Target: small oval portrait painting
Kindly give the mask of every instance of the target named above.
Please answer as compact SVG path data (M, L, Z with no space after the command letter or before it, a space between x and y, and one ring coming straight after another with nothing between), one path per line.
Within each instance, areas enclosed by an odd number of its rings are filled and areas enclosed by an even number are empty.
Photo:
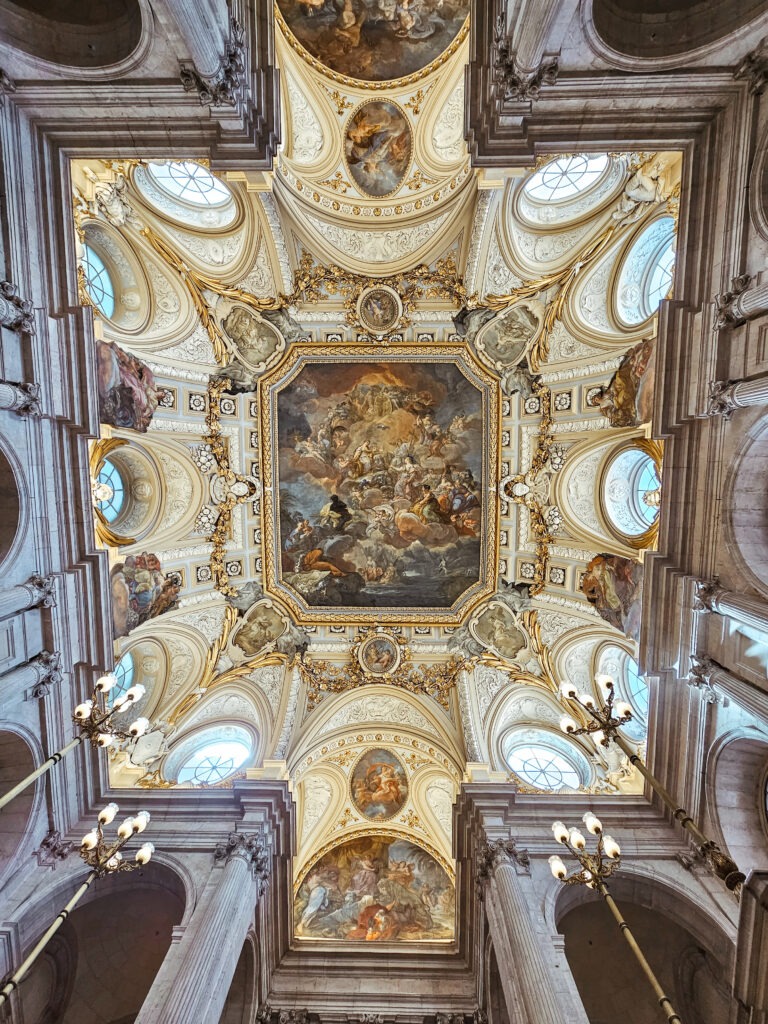
M399 296L395 290L386 286L377 286L363 291L358 301L358 316L364 329L375 335L383 335L394 329L399 322L402 315L403 307Z
M285 348L285 342L278 330L256 311L242 304L234 304L226 311L216 308L221 318L221 326L231 349L238 359L250 369L260 373L264 370L269 362Z
M359 812L367 819L377 821L390 818L402 809L408 799L408 782L405 770L401 762L393 753L381 748L375 748L366 752L357 762L352 771L350 782L352 801Z
M484 325L478 333L475 342L478 353L491 367L500 371L519 362L540 331L542 318L535 306L527 303L520 303Z
M359 664L366 675L381 677L390 675L396 671L400 664L401 656L399 647L395 639L387 634L377 634L364 641L358 651Z
M410 164L412 148L412 135L410 126L404 112L395 103L384 100L372 100L365 103L354 111L347 124L344 139L344 152L349 172L358 187L366 196L379 198L390 195L400 187Z

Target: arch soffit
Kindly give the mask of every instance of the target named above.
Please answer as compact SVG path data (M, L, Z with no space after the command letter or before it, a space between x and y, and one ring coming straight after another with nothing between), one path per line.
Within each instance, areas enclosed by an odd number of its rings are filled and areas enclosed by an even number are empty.
M181 539L189 538L198 512L207 499L206 483L199 469L192 460L189 449L181 439L164 437L158 432L152 432L150 445L137 440L134 432L114 429L113 436L125 439L128 445L115 451L114 461L119 462L121 453L129 458L132 451L138 451L147 467L151 467L152 481L156 489L157 503L151 515L147 515L141 527L141 543L121 548L121 555L132 554L151 546L160 551ZM173 493L168 481L175 480L188 492L184 495ZM190 434L190 440L199 443L199 436ZM123 522L118 520L119 526L123 528Z
M715 918L708 907L715 906L702 886L675 861L656 861L650 864L637 861L622 863L621 873L612 878L611 891L621 906L622 900L634 903L678 923L684 922L683 926L718 962L723 963L723 951L727 952L724 967L731 968L735 954L737 922L720 913ZM564 886L555 878L548 878L544 902L544 914L553 933L559 932L562 919L571 910L596 898L582 886Z
M129 75L144 63L155 40L155 23L150 0L135 0L140 11L141 27L140 36L132 52L115 63L93 67L76 66L77 78L92 82L109 81ZM28 68L26 72L15 77L32 78L49 77L72 77L74 66L60 63L14 48L13 53L14 61Z
M457 186L451 199L436 207L426 207L405 224L402 217L392 222L382 217L376 218L346 217L339 212L328 218L319 204L304 199L279 178L275 178L274 193L287 233L314 252L327 252L332 262L355 274L370 276L374 265L377 276L387 276L406 272L419 262L434 263L435 253L444 252L454 246L458 237L469 234L476 190L475 178L470 175Z
M143 893L149 896L160 891L170 893L182 904L183 914L179 924L184 925L189 921L202 885L196 885L192 874L181 860L159 849L153 856L151 875L148 867L130 879L124 874L111 875L109 881L109 891L105 890L104 884L93 886L86 892L78 903L79 908L100 899L109 900L110 896L122 892ZM37 879L34 890L24 904L18 919L19 941L22 948L27 948L51 922L85 877L85 866L72 861L69 871L46 872ZM91 828L90 823L82 829Z
M568 451L563 468L555 476L553 482L553 502L560 509L569 534L577 543L581 543L589 550L604 550L627 557L642 559L642 549L635 548L615 534L602 506L601 483L606 466L621 448L639 440L646 441L647 431L636 428L612 428L576 442ZM579 482L578 475L590 460L596 462L594 474L589 473L589 478ZM578 491L586 494L585 502L591 507L576 511L573 507L573 501L578 499ZM588 515L587 526L584 518Z
M756 788L754 812L752 820L753 827L746 830L752 843L756 840L764 844L766 852L762 866L768 865L768 812L761 813L759 797L765 793L765 787L768 782L768 728L749 724L744 726L731 728L716 738L704 754L702 767L709 811L718 833L718 837L726 849L739 845L742 837L729 839L728 830L723 827L723 820L734 808L724 808L722 801L723 791L717 784L718 772L728 766L728 762L737 760L742 756L761 754L763 763ZM742 870L747 870L753 865L746 865Z
M527 179L514 178L507 181L499 216L499 235L501 251L507 263L516 274L526 280L533 279L558 271L570 265L579 254L611 224L610 211L603 202L595 209L588 209L584 214L565 221L555 220L550 224L542 225L527 224L518 213L519 197ZM618 183L624 183L622 175Z
M357 734L363 729L408 734L442 750L452 763L463 768L464 758L456 726L440 708L429 699L399 688L368 685L356 688L325 702L308 716L295 733L291 747L289 767L292 775L298 769L300 761L310 755L317 746L342 738L349 733ZM365 717L364 705L368 705L368 710L378 709L377 717ZM354 705L361 705L360 717L354 714ZM393 713L401 715L397 719Z
M638 57L625 54L606 43L598 33L594 20L594 8L596 0L585 0L580 6L581 25L591 50L609 66L631 72L644 73L668 70L706 62L721 53L725 47L741 45L747 52L752 41L759 39L768 32L768 11L731 32L720 36L705 44L676 54L656 57Z
M253 263L254 254L258 253L262 234L265 228L257 200L239 177L227 175L225 183L230 190L237 212L228 224L209 227L195 220L194 210L186 220L154 205L151 200L131 178L132 188L131 199L141 206L141 211L152 230L165 237L174 248L182 250L185 259L191 267L201 273L234 282L246 276ZM232 254L225 260L216 258L214 246L240 235ZM155 258L154 250L148 245L147 250ZM174 337L178 338L178 330L174 329Z
M16 492L16 497L18 508L18 518L13 539L4 558L0 558L0 565L3 569L4 574L9 571L24 547L31 520L32 506L31 493L27 483L26 468L14 449L0 440L0 456L4 457L10 468Z
M39 835L39 818L44 806L45 798L45 776L35 781L32 787L32 798L23 831L18 840L14 851L0 871L0 886L20 868L17 862L19 855L26 857L30 848L37 845L36 839ZM45 755L40 739L30 730L16 722L0 719L0 731L11 734L27 745L32 763L31 768L39 766L44 759Z
M762 479L764 472L762 465L756 474L750 464L755 458L757 448L764 448L763 459L768 461L768 416L762 415L752 425L746 433L727 471L723 492L727 496L725 504L724 527L727 545L730 553L736 562L740 575L744 576L751 586L764 596L768 598L768 578L764 580L756 574L752 567L758 550L749 551L749 557L743 552L739 539L740 530L733 518L740 512L741 502L737 501L737 490L743 477ZM750 521L744 538L754 546L754 527ZM766 572L768 572L768 534L766 532L764 558Z

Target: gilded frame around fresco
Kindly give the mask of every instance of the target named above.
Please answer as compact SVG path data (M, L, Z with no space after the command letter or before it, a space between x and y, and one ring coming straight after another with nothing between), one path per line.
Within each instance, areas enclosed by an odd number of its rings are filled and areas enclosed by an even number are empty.
M274 597L287 606L297 624L397 624L457 626L481 602L496 591L499 559L499 512L497 490L500 466L501 397L498 379L485 369L465 344L401 344L387 348L386 361L454 363L462 374L480 391L485 445L482 490L484 497L479 580L469 588L451 608L402 608L310 605L280 580L280 509L277 434L277 396L298 374L307 363L352 362L369 361L373 363L382 361L381 346L353 344L320 345L310 342L293 344L281 365L261 378L259 385L261 478L263 482L263 510L262 559L265 593Z

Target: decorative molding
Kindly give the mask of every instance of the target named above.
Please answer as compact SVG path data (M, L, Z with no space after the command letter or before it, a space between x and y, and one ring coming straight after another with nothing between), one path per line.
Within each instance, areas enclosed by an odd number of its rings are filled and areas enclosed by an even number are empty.
M35 327L31 301L20 298L17 286L9 281L0 281L0 325L9 329L30 334L35 334ZM0 79L0 97L2 94L2 83Z
M226 106L236 107L245 69L245 45L244 30L238 22L232 19L230 27L230 42L218 72L212 79L204 79L190 62L180 62L180 78L185 91L189 92L197 91L201 106L221 107Z

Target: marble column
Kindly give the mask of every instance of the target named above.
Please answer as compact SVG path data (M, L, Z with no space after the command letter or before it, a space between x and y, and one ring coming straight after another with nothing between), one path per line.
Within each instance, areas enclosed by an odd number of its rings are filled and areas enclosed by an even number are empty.
M214 852L216 863L205 889L180 940L172 945L156 977L136 1020L137 1024L218 1024L243 946L253 919L265 873L265 858L257 835L234 832Z
M721 416L725 419L729 419L737 409L752 406L768 406L768 374L751 380L733 381L711 381L709 387L710 391L707 412L708 416Z
M711 611L730 618L741 624L768 634L768 604L760 598L731 592L721 587L714 581L697 580L694 607L696 611Z
M31 577L26 583L18 585L6 590L0 590L0 619L4 618L35 607L49 608L55 606L55 577L51 575L44 577L35 575Z
M761 718L768 718L768 691L762 689L737 677L717 662L706 656L692 656L691 667L687 682L701 691L703 699L709 703L718 703L724 697Z
M521 1024L567 1024L568 1016L558 997L548 958L533 924L530 905L519 876L528 874L529 862L527 851L518 850L513 840L498 840L485 846L478 859L478 883L482 888L491 936L496 952L510 1018Z
M754 279L749 275L742 275L733 279L730 291L715 296L717 315L714 326L715 330L739 325L749 320L768 313L768 283L751 286Z
M736 1010L731 1019L734 1024L766 1024L768 1020L768 972L765 967L768 962L768 871L756 870L751 872L742 890L733 982L733 993Z
M0 410L7 410L15 412L21 415L40 415L40 386L35 383L13 383L0 380Z
M188 3L184 0L168 0L168 7L173 15L196 71L204 80L213 80L220 72L229 31L226 4L200 0L195 6L195 16L191 17Z
M22 699L26 691L31 690L31 696L39 698L46 696L51 686L61 681L62 677L60 652L43 651L24 664L18 666L0 676L0 708L14 700Z

